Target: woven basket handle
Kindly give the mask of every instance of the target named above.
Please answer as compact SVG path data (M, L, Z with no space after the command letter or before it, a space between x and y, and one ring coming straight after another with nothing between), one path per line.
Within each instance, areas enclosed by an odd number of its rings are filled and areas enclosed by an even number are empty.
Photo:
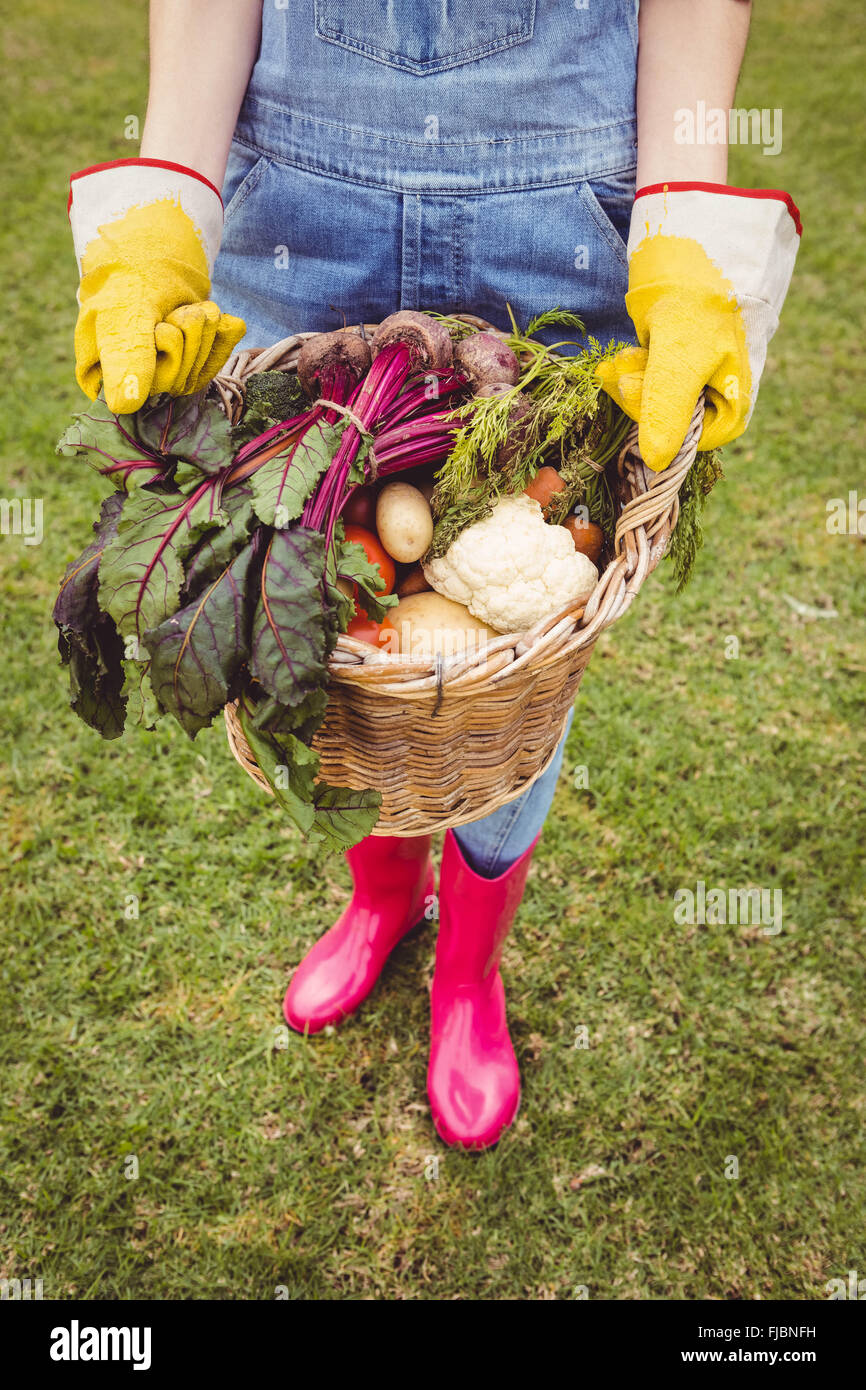
M671 462L661 473L650 470L644 463L638 447L638 426L634 425L626 438L618 460L618 473L632 495L618 518L615 534L615 556L606 569L586 606L582 623L575 636L575 645L581 646L593 640L627 610L647 575L654 570L664 554L679 514L679 490L696 457L704 420L705 398L703 394L698 399L684 442Z

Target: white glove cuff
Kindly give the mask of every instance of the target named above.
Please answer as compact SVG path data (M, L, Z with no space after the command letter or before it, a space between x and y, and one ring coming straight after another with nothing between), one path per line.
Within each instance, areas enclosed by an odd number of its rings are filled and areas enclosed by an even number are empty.
M764 299L778 316L789 285L802 229L798 210L788 194L778 190L744 190L724 185L673 183L647 186L637 191L631 219L628 249L629 257L646 237L656 235L690 238L698 242L732 285L737 297Z
M100 227L119 219L132 208L170 197L177 202L191 219L201 240L210 274L219 248L223 225L223 206L219 191L206 177L187 167L162 160L132 158L89 167L71 175L68 210L79 271L86 247L98 235Z
M733 288L744 329L752 379L751 416L769 342L778 327L779 316L792 275L802 229L798 208L787 193L777 190L744 190L722 185L672 182L644 187L637 192L631 218L628 252L630 258L646 238L659 235L696 240Z

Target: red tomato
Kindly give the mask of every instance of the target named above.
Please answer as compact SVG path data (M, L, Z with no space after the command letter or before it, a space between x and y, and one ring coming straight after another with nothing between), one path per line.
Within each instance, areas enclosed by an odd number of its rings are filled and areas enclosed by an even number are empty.
M347 634L355 639L375 645L379 645L381 625L370 619L361 609L348 625Z
M360 525L348 524L345 528L345 540L361 545L369 562L378 565L383 582L376 592L389 593L393 590L396 574L395 563L384 549L375 533Z

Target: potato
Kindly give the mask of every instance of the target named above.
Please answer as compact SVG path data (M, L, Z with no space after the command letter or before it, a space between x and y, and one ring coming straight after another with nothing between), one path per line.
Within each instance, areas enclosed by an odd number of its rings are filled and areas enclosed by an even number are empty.
M498 636L494 629L477 619L462 605L444 597L431 590L404 598L389 611L383 626L383 634L387 633L386 650L419 657L429 657L435 654L450 656L461 652L480 650L490 640Z
M394 482L386 485L379 494L376 507L376 527L381 544L394 559L406 563L416 562L429 548L433 533L433 521L430 506L418 489L402 482Z

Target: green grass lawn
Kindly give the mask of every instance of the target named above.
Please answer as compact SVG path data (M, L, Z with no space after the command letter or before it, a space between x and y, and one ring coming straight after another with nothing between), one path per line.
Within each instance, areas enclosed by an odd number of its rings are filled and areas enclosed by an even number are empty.
M349 878L340 859L321 864L231 761L220 727L191 742L174 726L105 745L70 714L49 614L59 574L85 543L102 487L84 464L54 457L53 444L79 399L70 361L76 274L64 206L70 170L137 151L123 136L128 115L144 116L145 4L114 0L86 8L33 0L7 17L5 212L0 259L5 326L0 495L44 498L44 543L0 539L3 608L2 1143L0 1150L0 1278L43 1278L45 1297L271 1299L280 1285L294 1298L575 1298L583 1285L592 1299L822 1299L827 1279L866 1272L864 1149L864 537L827 534L826 501L866 487L862 150L855 147L865 57L861 14L844 0L783 0L757 11L738 104L784 109L784 152L770 160L757 148L734 150L731 181L791 189L807 232L749 436L726 453L726 478L708 503L706 545L690 588L678 599L663 565L628 616L601 640L581 691L560 790L503 963L525 1092L518 1122L497 1150L478 1157L449 1152L435 1139L424 1092L432 927L404 942L369 1003L339 1030L307 1043L281 1028L280 1002L290 970L342 906ZM782 889L784 927L676 925L673 894L701 880L709 887ZM835 613L805 617L788 600Z

